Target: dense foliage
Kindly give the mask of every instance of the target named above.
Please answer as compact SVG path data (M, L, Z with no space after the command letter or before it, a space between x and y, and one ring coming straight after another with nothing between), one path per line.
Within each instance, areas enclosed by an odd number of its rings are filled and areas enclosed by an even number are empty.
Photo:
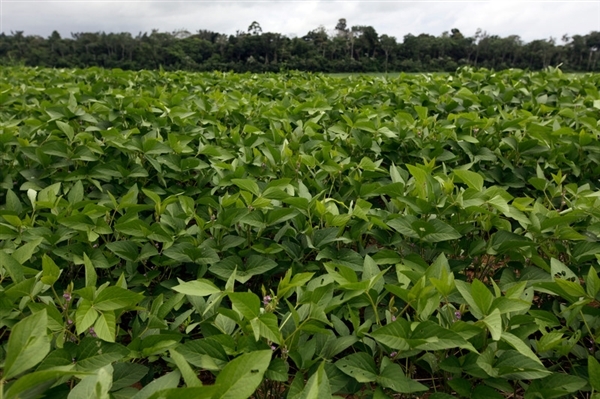
M598 60L600 52L600 32L592 32L586 35L563 36L558 43L555 38L535 40L525 44L518 35L501 37L477 30L474 36L466 37L456 28L437 37L429 34L406 35L401 42L386 34L379 35L373 26L347 26L345 19L340 19L333 34L328 34L324 26L309 32L305 36L290 38L279 33L263 32L258 23L254 22L247 31L228 36L216 32L201 30L194 34L183 30L170 33L154 31L133 36L129 33L76 33L70 38L62 38L57 31L47 38L26 35L21 31L8 35L0 34L0 64L68 68L98 67L134 70L163 68L167 70L257 72L291 70L330 72L441 71L453 71L460 66L471 66L497 69L518 68L537 70L561 64L565 71L600 71Z
M451 75L403 75L393 79L366 77L339 78L298 73L255 75L2 68L0 78L0 398L248 398L407 397L427 393L429 398L526 398L591 397L600 388L599 317L600 192L599 75L571 76L554 69L538 73L461 70Z

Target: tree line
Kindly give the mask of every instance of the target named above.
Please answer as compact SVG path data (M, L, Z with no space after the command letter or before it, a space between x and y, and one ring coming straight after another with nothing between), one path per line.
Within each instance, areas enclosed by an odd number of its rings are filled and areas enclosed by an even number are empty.
M184 30L169 33L156 30L134 36L129 33L73 33L70 38L63 38L56 30L47 38L18 31L0 35L0 64L69 68L81 68L93 66L138 70L163 68L167 70L259 72L289 70L329 72L377 72L396 71L419 72L452 71L464 65L494 69L518 68L536 70L559 65L565 71L599 71L600 67L598 61L600 45L600 32L593 31L586 35L563 36L559 42L553 38L536 40L526 43L517 35L501 37L478 29L474 36L465 36L457 28L437 36L428 34L406 35L401 42L394 37L378 33L373 26L348 26L346 19L341 18L331 34L322 25L301 37L288 37L279 33L263 32L259 22L253 22L246 31L238 31L234 36L201 29L195 33Z

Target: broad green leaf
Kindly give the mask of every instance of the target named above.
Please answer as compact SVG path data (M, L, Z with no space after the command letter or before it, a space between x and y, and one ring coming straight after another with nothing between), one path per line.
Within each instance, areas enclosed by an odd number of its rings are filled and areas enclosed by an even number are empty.
M95 332L98 337L103 340L109 342L115 342L116 324L114 311L104 310L98 317L95 322L94 327Z
M217 293L221 292L219 288L214 285L211 281L205 279L201 279L185 282L179 279L179 285L174 286L172 289L185 295L200 296L202 297L211 295Z
M538 341L536 347L536 351L539 353L545 352L553 349L558 346L562 342L563 338L563 333L555 331L551 331L542 336Z
M479 307L476 300L472 294L472 290L471 285L465 282L460 280L456 280L455 283L456 287L465 301L466 301L469 306L469 309L475 318L480 319L484 317L483 311Z
M109 392L112 385L112 379L113 369L111 365L107 365L97 371L95 375L87 376L82 379L70 392L67 399L109 399Z
M240 292L236 293L234 292L228 294L233 306L234 310L236 310L244 316L248 320L254 319L259 316L260 312L260 300L257 295L249 292Z
M428 387L418 382L407 377L402 370L400 366L392 362L388 357L384 357L382 361L381 372L377 379L378 383L385 387L400 393L411 393L429 390Z
M92 373L84 373L71 370L74 366L66 366L68 367L57 368L48 370L36 371L32 373L25 374L13 383L5 394L5 399L30 398L37 397L57 382L60 378L72 376L84 377Z
M9 188L6 192L6 209L16 213L18 215L19 215L23 212L23 208L18 196L10 189Z
M0 267L4 268L8 273L11 278L14 282L18 283L24 280L24 275L23 266L11 255L7 253L2 249L0 249Z
M277 344L281 344L282 340L281 333L279 329L277 317L271 313L265 313L249 321L255 334L255 338L258 342L259 337L263 337Z
M272 354L272 350L263 350L247 353L242 355L229 362L218 375L215 384L215 393L213 398L226 399L242 399L249 398L254 392L262 380L263 376L269 365Z
M254 180L248 179L232 179L231 182L243 190L245 190L253 194L258 197L259 195L260 197L260 192L259 188L257 184Z
M592 356L588 356L588 368L589 382L593 389L600 392L600 364L597 359Z
M113 380L111 392L125 388L130 386L141 380L148 372L148 367L136 363L128 362L124 363L120 362L113 364Z
M363 383L376 381L378 373L373 358L366 353L362 352L358 352L347 356L337 361L335 364L342 372L354 378L359 382Z
M45 284L49 285L53 285L58 279L60 275L61 271L51 258L44 254L42 258L42 268L43 272L42 276L40 280Z
M77 370L86 372L90 371L94 371L94 372L103 367L121 359L128 355L130 352L127 348L120 344L104 342L87 336L86 338L82 339L77 348L77 352L75 355L75 362Z
M332 395L328 378L324 368L324 362L322 362L316 372L311 376L307 382L306 386L298 394L293 396L291 399L319 399L323 398L327 399L332 398Z
M72 127L67 123L62 121L56 121L56 124L59 129L66 135L70 142L71 141L72 141L74 137L74 131Z
M502 333L502 318L498 309L494 309L491 313L486 316L481 320L486 326L490 332L493 340L496 341L500 340Z
M138 392L132 399L147 399L157 392L171 388L176 388L178 385L181 378L181 374L177 371L173 371L162 376L154 380L147 385Z
M91 261L86 253L84 253L85 278L85 286L88 287L94 287L96 286L97 278L97 274L93 265L92 261Z
M50 339L47 332L48 319L46 311L42 310L23 319L12 327L7 346L4 367L3 377L6 381L33 367L43 360L50 350Z
M288 370L289 372L289 366L287 362L280 358L273 358L270 363L269 367L265 373L265 378L269 380L283 382L288 382L289 378Z
M572 394L582 389L587 385L588 381L578 376L559 373L555 373L545 378L532 381L531 385L527 389L525 393L524 398L528 399L533 398L539 398L550 399L564 397L570 394ZM591 379L590 377L590 384L593 384Z
M134 292L120 287L112 286L114 287L108 287L99 292L93 303L94 308L101 311L108 311L120 309L133 306L143 299L143 294Z
M107 248L118 256L124 259L132 262L136 261L139 255L139 248L134 242L130 241L114 241L116 242L111 242L105 245Z
M88 300L83 299L79 304L78 308L77 308L75 321L77 329L77 333L80 334L84 333L88 328L92 326L98 317L99 313L95 308L94 310L93 304Z
M501 340L506 342L523 355L533 360L541 365L543 363L540 360L533 352L521 339L514 335L510 333L503 331L501 335Z
M471 285L471 294L479 310L485 315L487 315L492 305L494 299L493 295L490 291L482 282L477 279L474 279Z
M461 169L455 169L453 172L455 176L456 176L469 187L474 189L478 191L482 191L483 187L484 181L483 177L478 173L467 170Z
M409 338L411 331L409 322L399 317L397 320L372 332L371 335L375 340L395 350L406 350L410 349ZM426 340L420 340L415 344L422 344L426 342Z
M176 349L172 349L169 351L171 359L176 363L179 370L182 375L187 387L196 387L203 386L201 382L198 378L195 373L186 360L184 356L177 352Z

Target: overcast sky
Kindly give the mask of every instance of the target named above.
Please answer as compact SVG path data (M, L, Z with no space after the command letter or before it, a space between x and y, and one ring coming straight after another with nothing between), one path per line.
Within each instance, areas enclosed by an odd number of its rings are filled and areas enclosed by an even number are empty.
M1 31L9 35L11 31L23 31L27 35L40 35L46 37L55 29L64 37L70 37L71 32L130 32L134 35L154 29L171 32L183 28L193 33L200 29L205 29L234 35L238 29L245 31L253 21L259 22L264 32L277 32L292 36L301 36L322 25L329 31L333 30L339 18L346 18L349 25L372 25L379 34L395 36L401 41L404 35L425 33L437 35L456 27L466 36L473 36L478 27L490 34L505 36L516 34L526 41L554 37L559 43L563 35L586 34L594 30L600 31L600 0L532 1L428 1L374 0L357 1L261 0L246 1L166 0L0 0Z

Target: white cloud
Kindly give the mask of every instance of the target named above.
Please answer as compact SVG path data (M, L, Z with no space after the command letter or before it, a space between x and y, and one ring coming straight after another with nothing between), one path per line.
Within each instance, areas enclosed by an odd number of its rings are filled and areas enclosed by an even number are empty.
M2 32L22 30L27 34L36 34L46 37L55 29L66 37L72 32L118 32L127 31L135 34L152 30L173 31L181 28L194 32L202 28L232 35L238 30L245 31L252 21L258 21L265 31L301 36L321 25L332 31L339 18L346 18L349 25L371 25L381 34L385 33L401 40L404 35L426 33L437 35L456 27L469 37L479 28L496 35L505 36L516 34L526 41L551 37L559 39L565 34L586 34L593 30L600 30L600 2L581 0L551 1L437 1L369 0L365 1L311 0L257 0L253 1L165 0L79 1L75 0L2 0Z

